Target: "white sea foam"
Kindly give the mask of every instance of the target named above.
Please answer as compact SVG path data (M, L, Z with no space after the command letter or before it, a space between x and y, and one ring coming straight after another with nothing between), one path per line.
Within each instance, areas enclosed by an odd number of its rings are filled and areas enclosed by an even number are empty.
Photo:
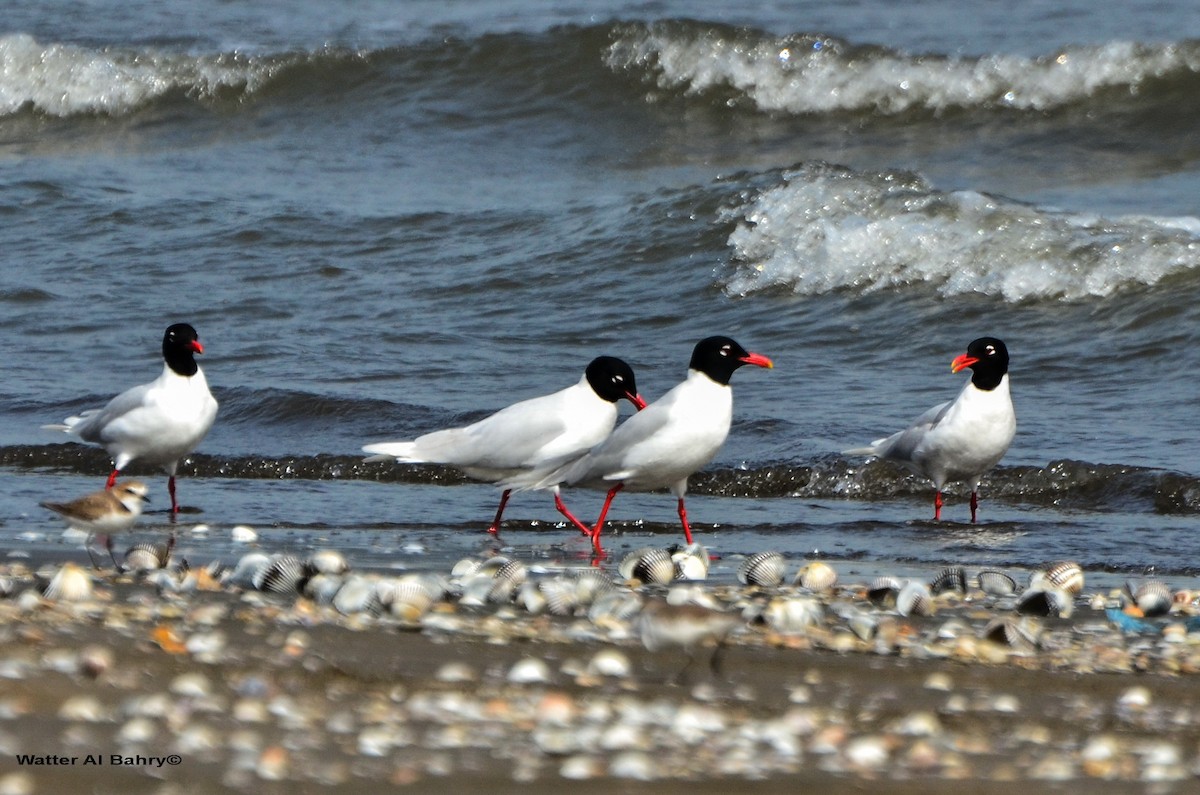
M1071 300L1107 296L1127 285L1153 285L1171 274L1200 270L1200 219L1135 217L1101 218L1051 211L970 191L940 192L910 173L861 174L827 165L810 165L784 174L783 184L763 191L726 215L739 221L728 241L733 251L733 268L724 285L731 294L744 295L763 289L784 288L806 296L844 289L861 293L923 283L948 296L969 293L996 294L1011 302L1046 298Z
M201 99L210 98L223 89L252 91L268 79L280 62L237 55L199 56L161 51L111 48L94 49L63 43L43 44L26 34L0 35L0 115L7 115L30 107L48 115L63 116L84 113L126 113L170 92L181 91Z
M1145 80L1177 72L1200 73L1200 49L1193 44L1142 44L1123 42L1071 47L1037 58L999 54L973 58L938 55L912 55L882 48L854 47L832 37L802 36L779 38L708 28L699 29L665 24L629 26L610 46L606 60L611 68L647 72L661 87L696 94L715 89L732 90L753 102L760 111L799 114L865 110L892 114L916 108L939 111L954 107L1009 107L1032 110L1048 109L1088 97L1102 89L1121 86L1134 94Z

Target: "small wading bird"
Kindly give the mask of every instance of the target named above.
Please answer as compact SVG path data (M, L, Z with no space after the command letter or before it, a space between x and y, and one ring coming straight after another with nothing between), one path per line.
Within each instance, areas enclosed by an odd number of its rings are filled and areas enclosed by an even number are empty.
M204 350L193 327L182 322L167 328L162 341L163 371L156 380L127 390L114 398L103 408L89 410L68 418L60 424L46 425L44 429L64 431L84 441L104 447L115 462L105 488L112 488L120 472L135 460L160 466L168 473L172 520L180 510L176 498L175 475L179 461L192 452L211 428L219 407L209 390L204 374L193 357Z
M513 484L525 488L556 488L560 485L607 489L606 499L595 525L589 528L563 508L563 512L575 526L591 538L596 552L601 553L600 537L607 513L616 494L623 489L645 492L667 487L677 499L678 514L688 543L693 543L684 500L689 476L711 462L729 434L732 416L732 391L728 383L734 371L746 364L767 368L774 366L768 357L749 352L729 337L715 336L699 341L692 352L687 379L628 419L585 456L554 471L539 481L524 480Z
M977 521L978 488L982 475L995 466L1006 453L1015 435L1016 419L1010 394L1008 373L1009 355L1003 342L993 337L982 337L971 342L966 353L954 359L950 368L955 373L970 367L972 376L955 399L932 408L917 418L910 427L863 447L843 451L844 455L874 456L901 464L916 474L931 480L935 486L934 521L939 520L943 503L942 490L946 482L966 481L971 489L971 522Z
M729 634L743 622L738 613L723 612L692 604L671 604L661 599L648 599L635 621L635 628L645 648L652 653L671 647L680 647L687 658L683 668L668 680L668 685L680 681L693 663L701 646L712 645L713 651L709 659L710 675L720 676L719 655Z
M394 460L404 463L433 463L454 466L475 480L497 484L515 477L539 479L553 470L578 458L609 435L617 421L617 401L627 398L639 411L646 404L638 394L634 372L623 360L608 355L594 358L577 384L557 392L515 403L468 426L431 432L410 441L370 444L362 449L373 455L365 461ZM488 533L497 535L512 488L506 486ZM560 511L566 511L556 490L554 499Z
M100 569L92 550L92 543L96 535L102 535L107 549L115 565L120 569L113 550L112 534L130 529L143 511L144 503L149 502L147 485L139 481L129 480L116 483L110 488L91 493L66 503L42 502L41 506L61 516L70 527L87 532L86 548L94 568Z

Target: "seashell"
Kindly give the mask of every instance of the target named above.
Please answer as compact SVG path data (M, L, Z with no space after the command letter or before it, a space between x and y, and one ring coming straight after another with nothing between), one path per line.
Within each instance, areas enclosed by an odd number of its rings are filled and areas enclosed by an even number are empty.
M15 592L15 583L13 577L4 576L0 576L0 598L7 598Z
M708 551L702 544L693 543L672 553L672 557L675 567L674 578L681 580L707 580L710 564L710 555Z
M378 616L382 611L375 582L369 578L359 575L352 575L347 577L332 599L332 606L340 613L347 616L365 612Z
M745 559L738 568L736 575L739 582L747 585L767 587L776 587L782 583L785 575L786 562L782 553L771 551L766 551L753 554Z
M582 569L577 571L574 577L575 597L578 604L582 606L590 605L593 601L602 595L618 588L617 584L610 575L599 569Z
M508 674L508 681L517 684L549 684L553 678L549 665L542 659L527 657L515 662Z
M1133 582L1126 582L1122 595L1123 600L1137 607L1144 617L1155 617L1166 615L1171 609L1174 599L1173 593L1167 584L1159 580L1146 580L1135 585Z
M579 593L579 581L559 578L553 578L541 582L538 589L545 601L545 610L552 615L561 616L573 615L576 604L580 604Z
M599 597L589 606L587 617L595 625L605 625L615 622L620 623L627 622L639 613L642 608L643 601L639 595L629 591L613 590Z
M311 573L330 574L342 574L349 571L350 567L344 556L339 551L331 549L321 549L312 551L305 564Z
M965 571L962 567L948 567L939 572L931 581L929 585L932 594L938 594L948 592L966 593L967 583Z
M487 595L487 601L494 603L502 603L511 601L518 588L524 583L527 577L527 568L523 563L517 560L509 560L495 569L493 577L493 584Z
M450 576L454 579L459 580L466 578L478 571L481 565L480 561L470 558L460 559L452 568Z
M381 606L394 617L406 622L417 622L431 607L434 601L432 595L420 580L414 578L383 579L376 583L376 594Z
M254 588L254 576L261 569L270 564L271 558L263 552L253 552L242 556L231 572L226 576L226 582L230 585L242 588Z
M272 558L266 565L261 567L251 578L252 585L257 590L270 593L289 594L298 594L309 575L309 571L303 562L294 556L286 555L280 555Z
M628 580L636 580L645 584L665 584L671 582L675 573L675 565L669 552L665 549L645 547L635 550L627 555L619 565L618 570L622 577Z
M709 590L694 584L682 584L669 587L665 597L667 604L672 605L690 604L716 611L723 611L727 608Z
M629 658L623 653L615 649L604 649L597 652L588 662L586 668L586 672L595 676L617 678L626 678L631 675L633 668Z
M80 567L73 563L67 561L40 589L45 598L58 601L71 602L81 601L91 598L93 591L93 582L90 574Z
M1078 562L1062 561L1051 564L1041 571L1035 572L1031 575L1029 584L1031 588L1044 583L1064 591L1072 597L1079 594L1082 590L1084 585L1084 574Z
M824 617L824 608L818 599L810 596L796 596L792 597L779 597L771 600L761 614L761 618L771 629L784 634L802 634L810 627L822 624Z
M915 580L908 580L896 595L896 609L902 616L922 616L931 615L933 611L933 604L932 593L928 585L923 582Z
M866 596L875 605L884 609L895 608L897 596L902 587L902 583L898 579L888 576L881 576L872 581L867 587Z
M863 641L869 641L874 638L878 630L879 624L879 620L877 616L869 612L855 611L855 613L847 617L846 621L852 632Z
M339 575L319 573L308 578L304 583L301 589L302 595L321 605L332 605L333 598L344 583L344 579Z
M1006 573L996 570L981 570L978 575L979 588L988 596L1009 596L1015 594L1017 589L1016 581Z
M133 544L124 554L124 567L125 571L146 572L165 568L169 563L171 551L171 545L163 543L141 542Z
M237 543L251 543L257 541L259 535L251 527L244 525L238 525L230 529L231 540Z
M830 590L837 583L838 577L836 570L830 565L822 561L814 561L806 564L800 568L793 582L813 592L822 592Z
M1044 584L1040 584L1029 588L1018 597L1015 608L1018 613L1025 615L1030 615L1067 618L1071 615L1073 608L1072 596L1062 589Z
M543 592L543 581L528 580L518 589L516 600L529 614L539 615L547 611L548 599Z
M1038 646L1042 630L1040 623L1034 618L1027 616L1019 618L1011 616L995 617L984 626L981 636L985 639L1001 645L1023 651L1034 651Z

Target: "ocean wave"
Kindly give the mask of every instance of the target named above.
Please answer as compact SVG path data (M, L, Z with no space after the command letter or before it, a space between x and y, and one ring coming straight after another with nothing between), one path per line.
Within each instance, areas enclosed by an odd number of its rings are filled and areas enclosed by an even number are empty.
M986 498L1047 507L1099 511L1150 512L1164 514L1200 514L1200 477L1175 471L1123 465L1061 460L1043 466L1001 466L989 473L981 489ZM893 464L876 460L865 463L828 455L811 461L704 470L689 480L689 493L744 498L791 498L881 500L931 496L931 485ZM359 455L221 456L194 454L181 464L180 475L255 480L353 480L421 484L457 485L472 482L453 468L437 465L402 465L365 461ZM57 470L102 477L109 472L110 460L101 449L69 443L49 445L14 445L0 447L0 466L18 469ZM950 484L945 493L966 497L963 484ZM153 475L155 471L135 464L127 473Z
M1106 218L1052 211L973 191L938 191L917 175L905 172L862 173L825 164L809 164L782 174L782 183L762 189L723 213L725 221L737 221L727 243L732 249L732 271L722 276L727 292L742 296L765 289L786 289L806 296L841 290L862 293L919 284L931 285L944 296L977 293L999 296L1010 302L1047 298L1071 300L1108 296L1129 285L1153 285L1172 275L1193 272L1200 266L1200 219L1129 216Z
M1042 111L1085 100L1111 90L1135 95L1151 82L1180 78L1195 81L1200 74L1200 44L1195 42L1150 44L1125 42L1072 46L1038 57L998 54L972 57L931 54L915 55L878 46L856 45L836 37L814 34L776 36L752 30L680 21L619 26L605 58L611 68L641 76L662 91L696 95L716 94L729 105L744 101L761 112L796 114L866 111L883 114L897 114L916 109L939 112L955 108L1009 108L1027 111Z
M260 91L287 70L320 61L360 59L359 53L335 50L261 55L236 53L193 54L150 48L114 47L93 48L67 43L42 43L26 33L0 36L0 117L30 110L50 116L65 117L83 114L123 115L168 97L179 96L195 101L210 102L222 99L238 99Z

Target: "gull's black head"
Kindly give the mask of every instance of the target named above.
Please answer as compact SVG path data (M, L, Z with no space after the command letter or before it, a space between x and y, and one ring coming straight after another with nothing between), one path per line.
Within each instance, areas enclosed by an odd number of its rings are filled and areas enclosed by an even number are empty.
M952 363L952 372L956 373L965 368L969 368L973 370L972 381L976 387L985 391L995 389L1008 371L1009 357L1005 344L999 339L992 337L983 337L970 342L966 353L955 358Z
M623 398L627 399L639 410L645 407L645 402L638 393L635 376L629 365L619 358L608 356L600 356L593 360L588 366L585 372L586 379L597 395L607 401L615 403Z
M731 338L722 336L714 336L703 339L695 346L689 365L690 369L703 373L719 384L727 385L734 371L743 365L748 364L772 369L773 365L770 359L759 354L749 352Z
M194 358L195 353L203 353L203 348L199 341L197 332L191 325L184 323L169 326L164 335L162 347L163 357L170 369L182 376L191 376L196 374L198 366Z

